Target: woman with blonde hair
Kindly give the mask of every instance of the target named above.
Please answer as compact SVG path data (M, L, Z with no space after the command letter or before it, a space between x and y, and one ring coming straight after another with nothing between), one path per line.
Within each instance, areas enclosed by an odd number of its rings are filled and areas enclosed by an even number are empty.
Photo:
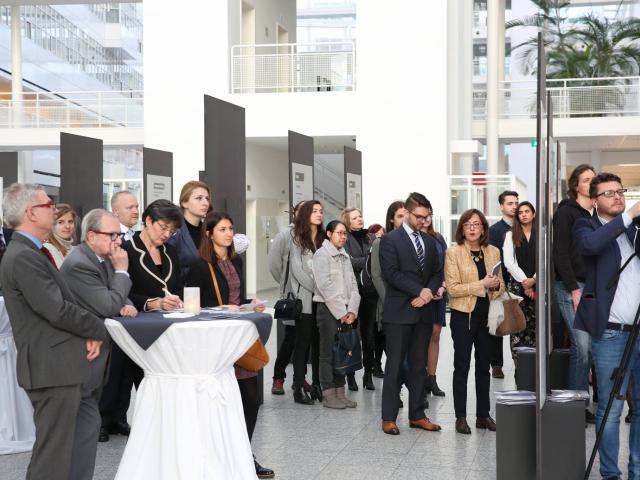
M53 228L43 245L51 254L59 270L64 260L69 254L73 248L76 241L76 231L79 221L79 217L73 208L69 204L59 203L56 207L55 219Z

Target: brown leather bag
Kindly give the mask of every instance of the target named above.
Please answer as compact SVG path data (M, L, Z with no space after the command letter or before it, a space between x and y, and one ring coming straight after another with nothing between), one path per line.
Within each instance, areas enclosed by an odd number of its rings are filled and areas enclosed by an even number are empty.
M509 299L503 301L504 313L504 321L496 328L496 336L506 336L523 331L526 327L526 319L517 299L512 298L508 290L507 293Z
M259 337L242 357L236 361L236 365L244 369L255 372L259 371L267 365L270 359L266 348ZM223 304L218 284L212 264L208 261L208 265L212 281L219 305Z

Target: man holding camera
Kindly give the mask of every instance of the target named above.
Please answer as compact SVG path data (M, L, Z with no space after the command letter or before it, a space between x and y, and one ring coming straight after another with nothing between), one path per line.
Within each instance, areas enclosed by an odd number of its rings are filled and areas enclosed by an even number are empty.
M598 380L598 393L599 401L596 416L596 426L600 428L613 386L612 372L619 366L640 302L640 260L636 253L640 240L635 244L640 227L634 225L640 221L640 201L625 212L625 191L619 177L610 173L600 173L592 179L589 193L597 213L595 217L578 219L574 228L575 245L578 253L583 256L586 272L585 286L576 313L575 327L590 333L592 340L592 355ZM619 424L624 402L624 396L631 380L635 403L640 402L640 341L633 346L630 361L620 392L620 397L615 399L604 429L599 449L601 477L607 480L620 479L622 474L617 464L619 449ZM633 415L629 441L629 478L640 478L640 416Z

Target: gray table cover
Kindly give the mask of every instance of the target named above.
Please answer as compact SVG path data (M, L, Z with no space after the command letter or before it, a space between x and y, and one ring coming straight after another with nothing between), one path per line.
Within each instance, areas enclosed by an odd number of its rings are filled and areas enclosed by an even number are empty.
M113 319L120 322L131 336L142 349L147 350L172 324L185 322L202 321L231 320L232 319L252 321L255 324L263 344L266 344L269 338L273 319L271 315L266 313L258 313L236 314L224 312L225 313L215 313L203 311L200 315L184 318L164 318L164 312L141 312L135 317L117 317Z

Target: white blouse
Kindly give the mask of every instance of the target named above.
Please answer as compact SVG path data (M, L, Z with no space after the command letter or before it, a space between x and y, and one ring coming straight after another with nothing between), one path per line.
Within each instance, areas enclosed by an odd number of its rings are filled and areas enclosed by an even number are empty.
M512 232L508 231L505 235L503 247L503 258L505 267L513 279L519 283L520 283L528 278L521 268L519 266L517 262L512 236ZM536 278L535 273L533 278Z

